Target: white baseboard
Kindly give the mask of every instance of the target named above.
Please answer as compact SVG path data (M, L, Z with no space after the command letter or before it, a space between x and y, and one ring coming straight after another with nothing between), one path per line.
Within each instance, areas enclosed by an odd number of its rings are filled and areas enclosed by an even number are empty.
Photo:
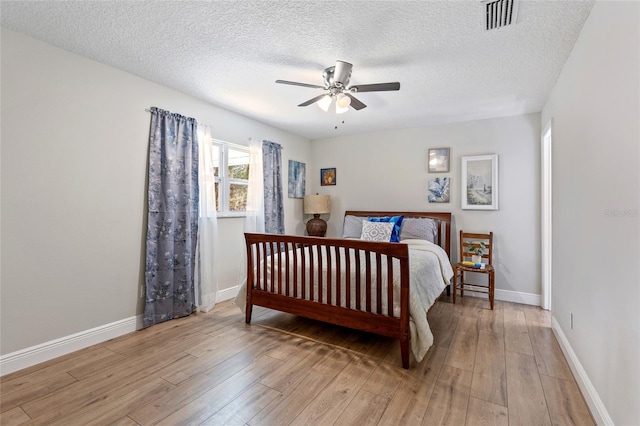
M537 294L518 292L507 290L495 289L494 295L496 300L511 302L536 306L541 306L541 296Z
M217 292L216 301L219 302L235 298L240 286L234 286Z
M1 356L0 357L0 376L2 376L64 355L108 340L137 330L142 328L143 315L139 315L125 319L50 341Z
M555 335L573 373L577 383L594 418L597 425L614 425L613 421L609 415L602 401L575 353L555 317L552 316L551 325Z
M143 328L143 316L139 315L134 317L128 318L44 343L0 356L0 377L8 374L70 353L108 340ZM219 291L215 299L219 302L235 298L238 291L239 285Z
M536 306L540 306L541 300L541 296L538 294L525 293L521 292L516 292L507 290L495 289L494 294L495 301L496 300ZM469 292L464 294L466 298L467 295L474 297L488 299L488 294L478 293Z

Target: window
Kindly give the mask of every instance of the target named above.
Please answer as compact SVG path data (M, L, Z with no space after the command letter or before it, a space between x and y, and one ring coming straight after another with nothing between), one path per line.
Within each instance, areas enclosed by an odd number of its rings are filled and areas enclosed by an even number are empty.
M249 151L248 147L241 146L218 140L214 140L214 162L214 170L216 193L216 209L220 216L236 216L243 215L246 210L248 188L249 166Z

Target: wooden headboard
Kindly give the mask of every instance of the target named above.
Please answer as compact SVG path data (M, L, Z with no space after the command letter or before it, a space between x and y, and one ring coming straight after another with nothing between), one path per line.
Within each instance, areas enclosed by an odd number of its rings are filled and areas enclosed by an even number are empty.
M398 216L403 216L407 218L429 218L435 220L438 226L438 240L436 243L442 247L451 259L451 212L407 212L385 211L345 211L345 216L349 215L367 217Z

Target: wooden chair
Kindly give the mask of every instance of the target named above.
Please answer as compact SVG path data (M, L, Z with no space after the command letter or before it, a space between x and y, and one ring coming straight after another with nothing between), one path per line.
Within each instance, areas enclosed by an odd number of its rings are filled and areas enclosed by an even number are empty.
M453 303L456 304L456 296L459 289L462 298L465 291L488 294L491 311L494 307L494 292L495 272L492 264L493 244L493 232L487 234L467 233L461 230L459 242L460 250L460 254L459 263L454 264L454 274ZM463 264L462 261L472 261L472 256L476 254L471 250L481 247L481 241L485 248L484 252L481 256L481 263L485 264L484 269L479 269L472 266ZM487 274L487 284L477 284L476 281L471 282L467 282L469 273L474 274Z

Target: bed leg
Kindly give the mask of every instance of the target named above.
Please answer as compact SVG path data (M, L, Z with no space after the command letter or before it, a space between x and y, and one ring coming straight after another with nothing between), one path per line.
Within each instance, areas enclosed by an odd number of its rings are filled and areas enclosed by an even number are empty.
M400 341L401 351L402 365L404 369L409 369L410 363L409 343L409 339L408 338L402 339L401 337Z
M252 304L248 304L246 305L245 316L245 322L250 325L252 313L252 309L253 305Z

